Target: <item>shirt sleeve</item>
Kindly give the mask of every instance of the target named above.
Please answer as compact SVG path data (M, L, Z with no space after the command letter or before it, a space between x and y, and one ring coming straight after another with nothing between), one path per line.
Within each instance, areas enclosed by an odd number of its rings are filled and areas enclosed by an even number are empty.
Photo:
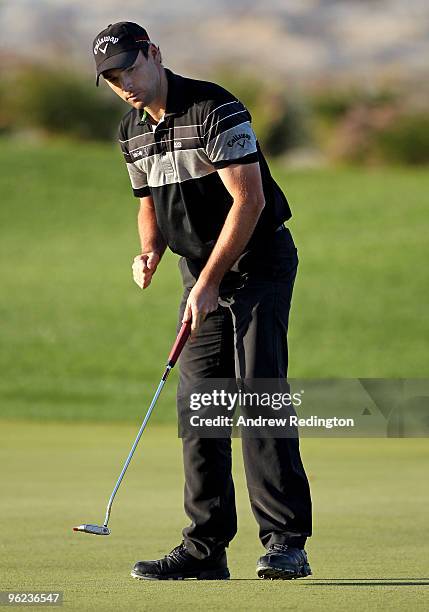
M219 169L232 164L243 163L253 163L258 161L257 140L251 125L251 118L250 114L244 105L223 89L224 94L215 100L208 101L205 108L205 115L202 119L203 137L205 152L215 168Z
M134 196L139 198L151 195L151 192L147 182L147 177L146 172L139 167L138 162L131 157L128 146L128 140L126 140L126 133L123 126L123 123L121 122L118 133L120 146L125 160Z

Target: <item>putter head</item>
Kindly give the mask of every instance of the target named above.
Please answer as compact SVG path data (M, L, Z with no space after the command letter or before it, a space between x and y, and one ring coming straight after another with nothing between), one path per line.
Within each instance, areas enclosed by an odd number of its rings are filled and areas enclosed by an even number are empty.
M110 531L108 527L103 525L103 526L96 525L92 524L85 524L75 527L73 527L73 531L85 532L86 533L97 535L109 535Z

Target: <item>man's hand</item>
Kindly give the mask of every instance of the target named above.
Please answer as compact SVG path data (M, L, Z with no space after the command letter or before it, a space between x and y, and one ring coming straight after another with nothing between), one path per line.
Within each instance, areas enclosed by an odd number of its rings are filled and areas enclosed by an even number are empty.
M135 257L132 264L133 278L137 285L142 289L147 288L150 284L154 273L160 260L160 255L155 252L149 252L147 253L143 253Z
M194 340L201 324L209 313L217 310L218 304L219 286L215 284L209 284L199 280L192 289L188 297L182 322L192 320L191 329L191 335L190 339Z

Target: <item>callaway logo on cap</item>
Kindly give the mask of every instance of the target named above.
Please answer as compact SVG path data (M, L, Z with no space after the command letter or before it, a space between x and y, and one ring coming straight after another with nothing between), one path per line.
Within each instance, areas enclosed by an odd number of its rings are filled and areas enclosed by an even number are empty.
M96 84L98 87L99 79L103 72L112 69L122 69L126 68L134 63L141 48L142 44L150 40L146 30L137 24L132 22L119 22L115 24L111 24L96 37L93 44L93 53L96 64Z

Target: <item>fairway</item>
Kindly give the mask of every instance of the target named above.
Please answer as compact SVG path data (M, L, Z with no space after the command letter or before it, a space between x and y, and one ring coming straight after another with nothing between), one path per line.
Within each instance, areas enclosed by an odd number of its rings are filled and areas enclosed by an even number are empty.
M0 430L0 459L2 467L0 589L24 590L55 589L64 591L64 608L76 610L187 610L192 609L221 610L376 610L427 609L429 550L421 545L427 529L428 490L426 486L428 450L426 440L302 440L302 450L315 502L315 534L307 545L314 576L296 581L262 581L255 578L255 563L262 550L257 538L257 528L250 511L243 476L239 439L234 441L234 464L240 532L229 548L231 582L147 582L134 580L128 575L135 560L160 557L179 542L181 529L187 523L182 510L181 446L174 427L165 425L149 427L116 499L111 520L112 536L100 537L72 532L73 524L102 521L107 500L136 428L129 425L39 424L3 423Z
M175 333L180 289L176 255L167 254L148 291L141 292L132 282L131 261L139 251L136 227L137 200L132 196L126 170L117 146L49 144L38 147L0 140L2 206L0 210L0 258L2 337L0 352L0 417L69 420L129 420L140 416L160 376ZM395 168L373 170L339 169L296 171L274 168L274 173L290 199L293 215L290 226L299 250L300 264L295 288L290 321L290 377L428 377L428 352L429 322L427 270L427 199L429 176L426 171ZM174 383L165 389L155 421L174 420Z

